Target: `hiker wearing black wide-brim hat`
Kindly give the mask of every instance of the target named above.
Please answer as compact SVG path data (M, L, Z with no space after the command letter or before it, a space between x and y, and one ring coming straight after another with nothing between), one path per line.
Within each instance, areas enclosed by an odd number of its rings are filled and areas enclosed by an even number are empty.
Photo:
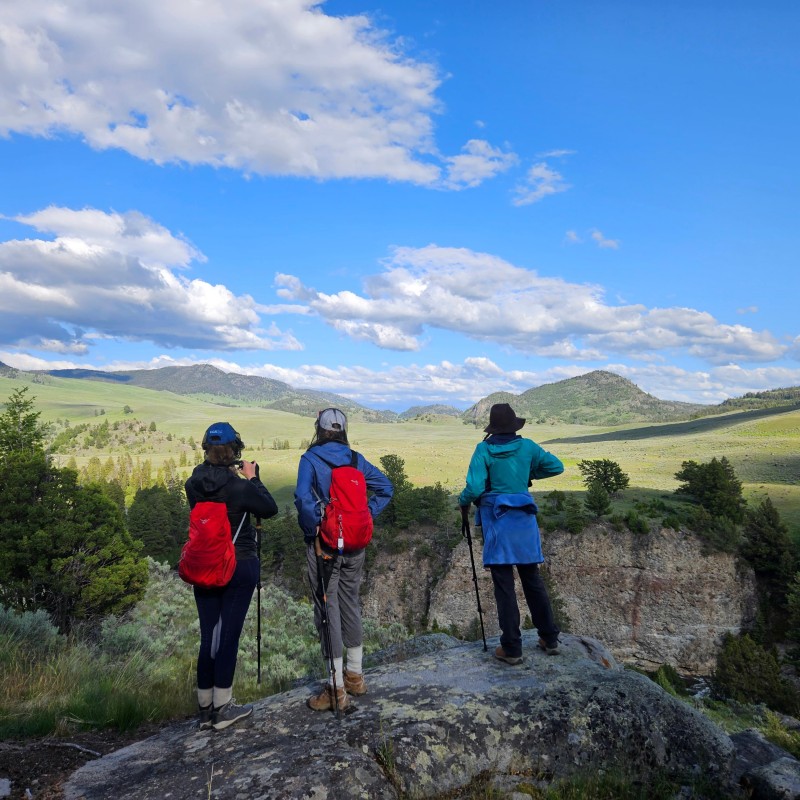
M224 504L235 545L236 565L229 582L223 586L202 587L195 584L194 593L200 625L200 644L197 662L197 691L200 729L222 730L252 713L252 705L237 705L233 698L232 691L241 631L260 573L256 530L251 520L251 514L260 519L270 518L278 513L278 505L260 479L258 463L241 459L241 451L245 446L238 432L227 421L210 424L203 437L202 444L205 455L203 463L195 467L185 486L187 499L192 510L200 503Z
M495 434L514 433L522 428L525 424L526 420L523 418L518 418L512 408L508 403L494 404L490 410L489 424L483 430L488 434Z
M501 632L500 645L494 653L497 658L512 665L522 662L522 643L519 612L514 585L514 570L516 566L533 622L539 633L539 646L549 654L558 654L558 636L560 631L554 620L548 593L537 566L544 561L536 518L537 505L528 490L533 480L556 476L564 471L562 462L530 439L524 438L516 433L526 424L507 402L491 406L485 439L478 444L470 462L465 487L458 499L465 517L472 502L477 506L477 522L482 525L484 541L483 558L484 568L491 570Z

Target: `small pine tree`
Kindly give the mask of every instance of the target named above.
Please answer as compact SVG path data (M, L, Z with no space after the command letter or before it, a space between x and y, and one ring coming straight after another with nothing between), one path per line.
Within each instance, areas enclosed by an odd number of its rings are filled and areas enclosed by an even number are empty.
M0 416L0 458L15 452L23 453L42 450L46 428L39 422L40 412L33 410L36 397L27 397L28 386L14 390L7 400L5 409Z
M748 634L738 637L727 634L718 657L716 670L713 677L713 686L716 693L740 702L754 704L763 703L772 709L790 714L795 714L799 706L797 690L781 676L781 669L776 654L761 647Z
M609 494L600 482L594 482L589 485L587 495L584 501L584 505L587 510L597 518L609 513L611 509Z
M682 462L682 469L675 474L675 478L682 482L675 493L687 495L694 500L714 517L725 517L737 523L743 522L746 502L742 495L742 483L737 479L731 463L723 456L721 459L713 458L710 462L702 464L692 461Z
M566 498L564 503L565 511L565 526L570 533L577 534L582 532L586 525L586 520L580 503L576 496L571 495Z
M618 463L608 459L598 459L596 460L583 460L578 463L578 467L583 477L584 485L589 489L593 484L598 483L605 489L609 496L619 495L629 484L629 476L623 472Z

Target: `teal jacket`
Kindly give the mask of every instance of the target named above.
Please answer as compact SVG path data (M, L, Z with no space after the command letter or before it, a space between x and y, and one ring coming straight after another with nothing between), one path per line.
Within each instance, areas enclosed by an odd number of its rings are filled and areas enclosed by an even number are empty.
M487 492L512 494L526 492L532 480L551 477L561 474L564 469L563 462L531 440L518 436L508 441L500 443L492 443L493 439L506 437L493 437L477 445L469 465L466 481L466 486L459 496L459 505L466 506L475 501Z

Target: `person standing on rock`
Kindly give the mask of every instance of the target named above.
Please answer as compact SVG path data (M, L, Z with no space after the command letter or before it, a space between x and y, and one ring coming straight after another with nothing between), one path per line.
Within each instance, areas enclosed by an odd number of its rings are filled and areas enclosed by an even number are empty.
M482 526L484 542L483 565L491 571L501 633L500 644L493 655L508 664L522 663L522 640L520 628L520 614L515 591L514 571L516 567L533 623L539 633L539 646L550 655L558 654L559 629L555 622L549 597L538 567L544 561L536 517L537 507L528 490L532 480L552 477L564 472L563 462L536 443L517 434L527 420L517 417L509 403L492 405L485 439L477 445L469 465L465 487L459 497L462 514L466 520L472 502L476 505L476 523Z
M239 435L228 422L217 422L208 427L201 443L206 456L203 463L195 467L184 488L191 509L200 501L225 502L232 531L238 531L235 541L236 565L231 579L225 586L209 588L194 586L194 593L200 624L200 645L197 663L197 690L200 728L221 730L252 713L253 705L237 705L231 694L242 628L259 577L260 567L257 546L257 533L250 519L250 513L263 520L278 514L278 505L260 479L258 463L240 460L244 444Z
M307 450L300 458L295 496L299 525L302 530L307 549L307 572L314 603L314 621L320 636L323 657L328 661L333 656L335 690L330 678L319 695L308 699L307 704L314 711L343 710L349 705L348 694L357 696L365 694L367 689L363 676L363 636L359 592L366 548L340 552L327 546L319 533L326 505L330 502L333 470L339 467L352 467L360 471L370 495L366 503L369 515L374 518L389 504L394 492L392 484L382 472L348 446L346 414L336 408L329 408L320 412L315 422L315 434ZM323 593L320 589L320 577L323 577L329 638L323 630ZM344 670L344 652L348 666ZM330 653L325 639L330 641Z

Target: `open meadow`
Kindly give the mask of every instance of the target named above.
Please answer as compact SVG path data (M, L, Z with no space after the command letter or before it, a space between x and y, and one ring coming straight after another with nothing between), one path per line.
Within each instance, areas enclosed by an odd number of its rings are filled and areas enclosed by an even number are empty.
M575 491L583 489L577 465L580 460L606 458L616 461L630 477L631 491L670 493L676 488L675 473L687 459L702 462L725 455L733 466L751 503L769 495L796 536L800 539L800 410L769 409L660 425L641 424L612 427L528 423L522 432L564 460L566 473L533 488L534 494L552 490ZM169 393L103 382L60 378L23 376L19 378L0 378L0 398L5 399L16 387L27 385L45 422L69 419L70 426L137 419L145 427L154 422L159 435L144 432L132 452L157 466L169 457L176 460L178 452L192 436L198 447L206 426L217 420L229 420L240 433L247 446L244 457L258 460L265 481L281 505L290 504L299 456L313 432L313 419L275 410L224 405ZM399 423L370 423L350 418L350 444L377 465L381 456L393 453L404 459L407 476L415 486L431 485L437 481L454 494L460 491L472 451L483 435L482 430L453 417L429 417ZM93 456L105 459L121 453L85 448L74 456L80 467ZM65 464L68 457L58 457Z

